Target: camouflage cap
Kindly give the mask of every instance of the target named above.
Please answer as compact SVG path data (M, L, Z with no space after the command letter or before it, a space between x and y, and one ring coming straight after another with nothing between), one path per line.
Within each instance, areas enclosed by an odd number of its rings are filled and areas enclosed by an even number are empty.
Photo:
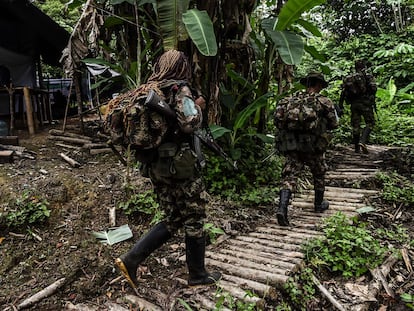
M311 81L320 81L322 84L323 88L327 87L328 85L328 83L324 78L323 74L318 72L312 72L307 75L307 76L300 79L300 83L305 86L307 86L309 85Z

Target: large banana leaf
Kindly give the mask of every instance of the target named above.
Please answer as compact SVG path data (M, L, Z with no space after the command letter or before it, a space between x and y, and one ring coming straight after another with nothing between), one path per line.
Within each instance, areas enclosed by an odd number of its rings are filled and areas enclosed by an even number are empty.
M157 5L158 21L165 50L177 49L178 43L179 41L183 41L187 39L188 35L182 20L182 16L185 11L187 11L189 4L189 0L158 0Z
M286 31L280 31L274 30L274 26L277 21L275 18L269 18L262 21L262 27L274 43L283 62L289 65L296 65L300 63L304 52L304 43L302 37L292 32Z
M278 20L275 29L280 31L285 30L294 22L300 17L303 12L307 11L312 8L327 1L325 0L288 0L282 8L278 16Z
M206 56L215 56L217 53L217 45L212 22L209 16L206 11L200 11L196 9L191 9L184 13L182 17L184 23L188 33L190 37L200 52L202 54Z

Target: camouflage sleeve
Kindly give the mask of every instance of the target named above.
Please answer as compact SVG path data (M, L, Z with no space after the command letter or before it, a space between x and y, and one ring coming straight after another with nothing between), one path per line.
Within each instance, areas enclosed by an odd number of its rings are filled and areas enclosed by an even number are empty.
M338 123L334 105L332 101L328 98L324 96L319 97L319 99L322 106L324 118L325 116L327 123L327 128L328 130L332 130L338 127Z
M189 134L200 128L202 123L202 115L201 108L195 104L190 88L184 85L179 91L176 96L176 103L175 110L177 115L177 119L180 130L185 133Z

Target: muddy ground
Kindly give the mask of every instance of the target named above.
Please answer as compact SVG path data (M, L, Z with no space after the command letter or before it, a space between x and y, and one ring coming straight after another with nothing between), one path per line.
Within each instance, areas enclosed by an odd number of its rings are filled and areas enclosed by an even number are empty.
M129 249L137 238L150 227L151 217L144 214L127 217L120 209L116 213L116 226L128 224L135 238L111 246L98 242L92 235L92 231L104 231L110 227L109 214L110 208L128 200L125 184L132 185L138 192L152 188L149 180L141 176L135 168L127 175L127 170L113 153L90 155L86 150L77 150L59 146L50 138L49 129L62 129L62 122L38 130L35 136L29 138L24 130L19 133L19 145L26 148L25 156L15 158L13 164L0 164L0 212L7 211L9 201L18 198L26 189L40 195L50 203L51 216L48 221L40 225L9 229L0 221L0 310L15 310L22 301L61 278L65 278L64 285L50 297L43 299L27 310L64 310L74 305L87 304L101 310L109 310L103 305L110 300L131 310L138 310L120 299L128 294L134 293L114 267L113 263L115 258ZM177 278L186 279L186 266L182 260L184 253L183 234L175 237L151 256L140 269L141 274L139 294L147 300L162 305L165 310L185 310L174 303L176 297L182 295L186 285L177 282ZM231 235L249 231L257 224L265 222L274 212L274 206L235 207L231 202L223 202L212 196L208 208L208 221ZM400 222L402 226L407 227L413 238L413 208L400 208L399 215L395 217L398 206L388 205L378 202L382 210L381 217L371 217L372 225L386 227L392 222ZM387 166L394 164L406 175L410 174L398 154L390 154ZM404 262L400 261L391 276L413 276ZM381 304L390 306L387 310L404 310L403 305L385 295ZM94 122L87 122L86 134L101 142L103 138L96 137L99 126ZM64 153L80 163L80 167L73 167L62 158L60 153ZM77 119L67 123L68 131L80 133ZM268 310L276 310L277 301L269 302ZM414 293L413 289L404 288L405 292ZM313 310L322 310L321 306L315 306Z

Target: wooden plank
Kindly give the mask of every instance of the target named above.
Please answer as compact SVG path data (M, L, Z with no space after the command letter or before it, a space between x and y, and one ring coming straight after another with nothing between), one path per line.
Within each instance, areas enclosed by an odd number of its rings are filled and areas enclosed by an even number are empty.
M243 241L249 243L253 243L251 244L258 243L256 244L272 247L278 249L283 249L293 251L299 251L300 249L300 245L295 244L285 243L277 241L267 240L254 237L242 236L236 237L237 240Z
M0 136L0 144L3 145L11 145L18 146L19 144L19 140L18 136Z
M13 157L14 151L8 150L0 150L0 163L2 164L9 163L13 163Z
M259 256L252 256L251 254L223 249L218 252L206 252L207 257L229 263L233 262L238 265L241 265L255 268L259 266L267 266L261 269L267 271L268 268L273 270L273 268L290 271L297 265L287 261L282 262L277 260L275 260L275 256L271 258Z
M220 285L223 279L238 285L240 288L253 290L254 292L262 297L268 296L275 297L277 294L275 288L267 284L265 284L255 281L242 278L232 275L227 274L223 274L222 278L219 282Z
M232 240L228 242L232 243L225 245L227 249L239 251L242 247L243 251L248 252L259 254L263 256L267 254L271 254L271 256L279 256L279 258L289 258L290 262L300 263L305 255L299 251L292 251L280 249L276 249L274 248L255 244L251 245L246 245L244 241Z
M278 285L282 285L286 282L289 277L287 275L274 273L245 267L238 267L231 264L226 263L212 259L206 257L206 263L219 268L225 270L233 275L234 275L259 282L264 282L265 284Z

